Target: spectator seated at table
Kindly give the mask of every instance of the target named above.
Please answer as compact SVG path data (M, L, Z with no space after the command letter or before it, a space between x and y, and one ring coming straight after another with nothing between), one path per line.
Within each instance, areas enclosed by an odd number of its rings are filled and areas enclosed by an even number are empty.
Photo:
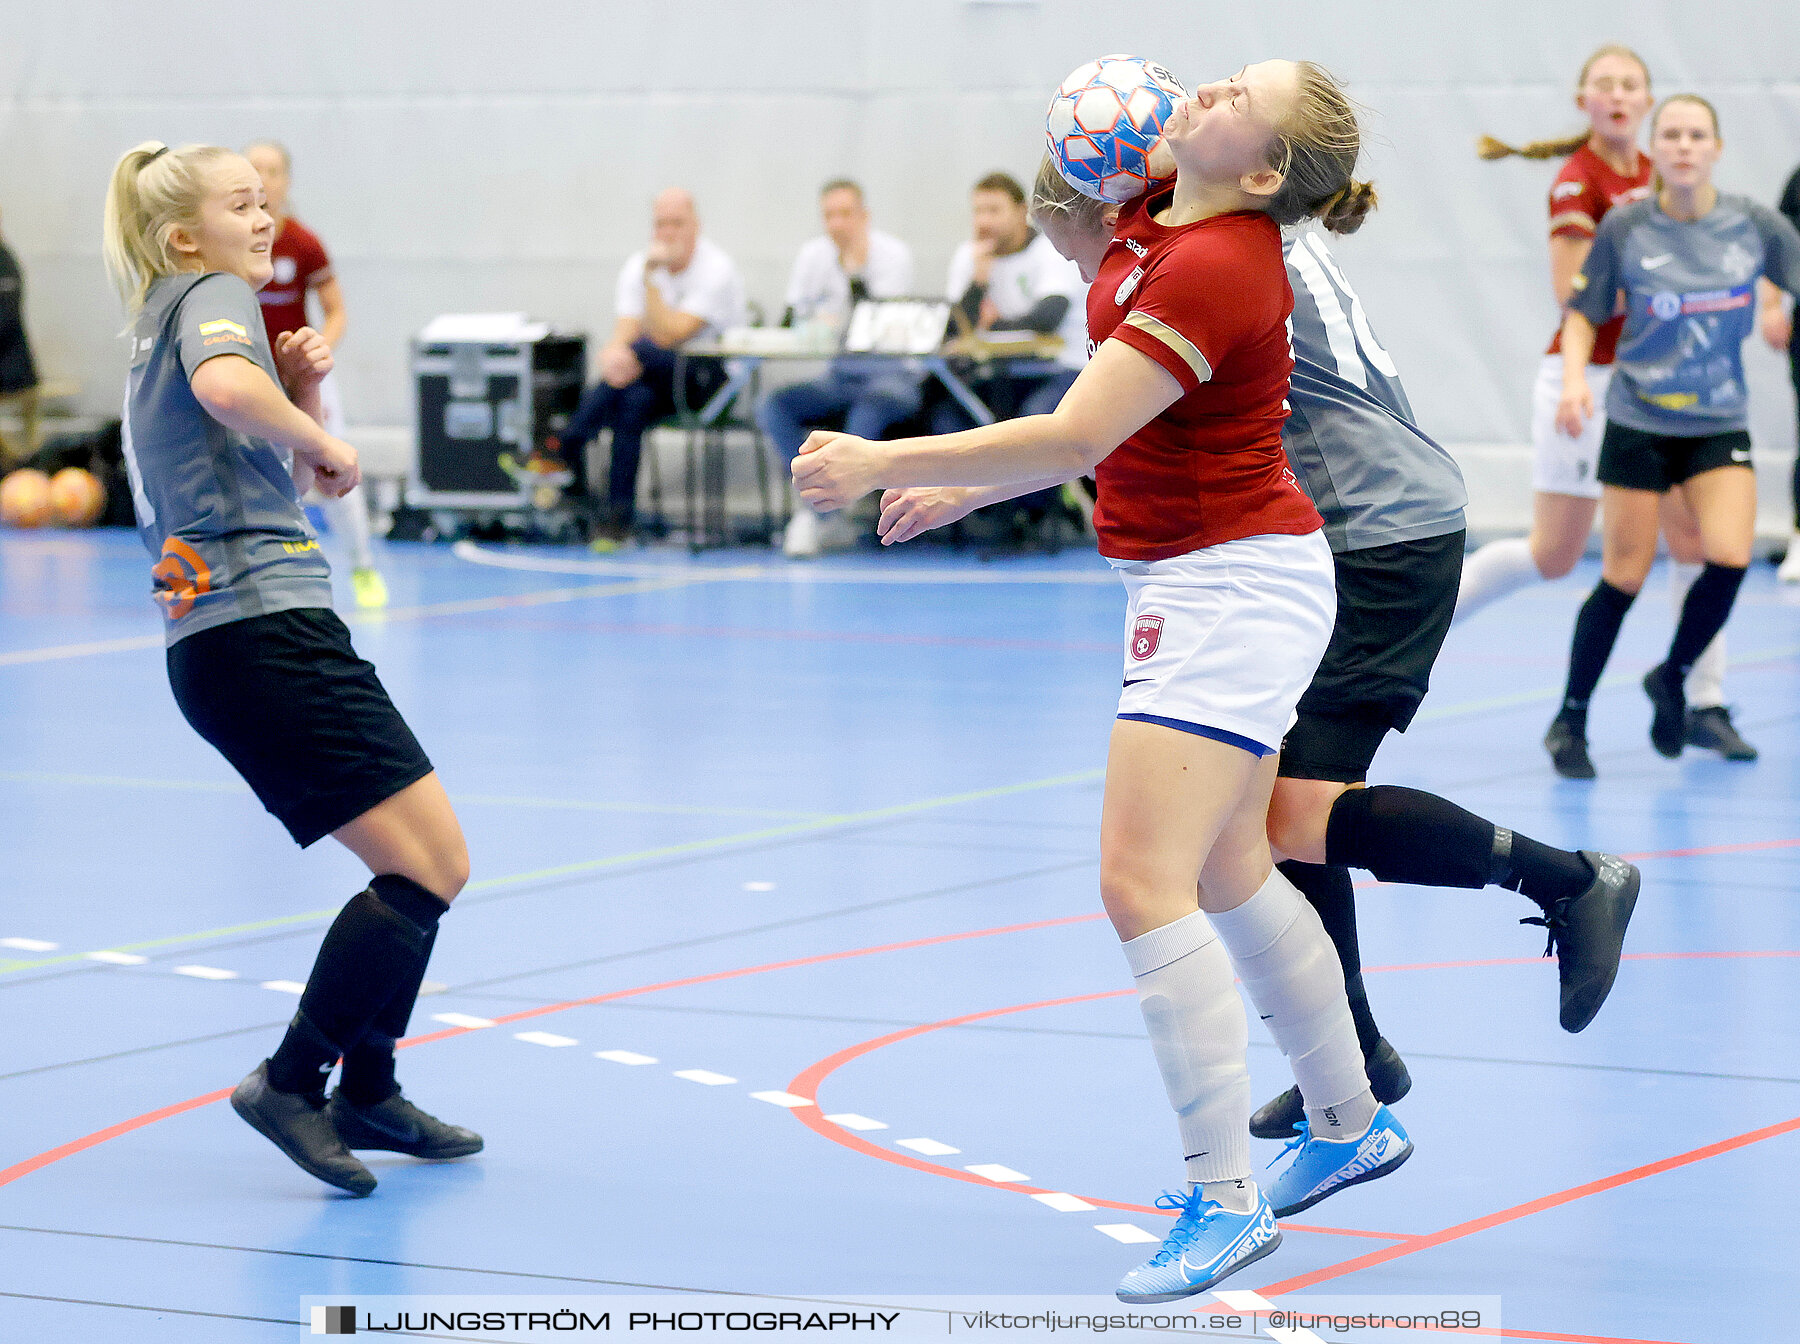
M586 448L603 427L611 430L611 453L605 501L597 509L595 549L613 549L630 535L635 519L635 498L643 435L649 427L677 411L677 364L685 365L683 403L696 411L726 380L720 360L702 357L678 361L677 352L684 344L745 324L745 290L735 263L721 248L702 236L694 200L687 191L671 187L654 198L652 242L625 262L617 281L615 327L597 359L599 382L587 390L565 430L531 464L539 470L565 467L573 477L567 493L578 498L587 495Z
M788 287L786 323L824 325L841 333L855 303L867 298L903 297L912 290L913 264L910 250L902 241L873 228L860 185L840 178L824 185L819 200L825 233L806 242L798 253ZM894 424L919 412L923 375L894 360L839 357L820 379L784 387L764 398L757 412L758 423L786 461L792 461L810 430L826 425L877 440ZM783 553L800 559L818 554L821 519L798 498L783 538Z
M971 192L972 237L959 245L950 262L946 290L954 308L953 329L979 339L992 334L1030 332L1061 338L1060 349L1040 363L1055 365L1024 372L1008 368L1006 360L973 367L970 376L977 392L999 420L1052 412L1087 362L1086 288L1075 263L1065 260L1029 222L1026 194L1011 175L997 171L981 179ZM976 422L955 400L943 400L931 410L931 431L935 434L958 432ZM1028 509L1055 499L1057 491L1044 491L1009 502L1007 507Z

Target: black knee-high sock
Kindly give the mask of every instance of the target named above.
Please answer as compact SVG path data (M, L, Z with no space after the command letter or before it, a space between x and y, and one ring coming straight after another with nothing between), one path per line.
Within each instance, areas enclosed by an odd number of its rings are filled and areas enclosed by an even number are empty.
M1594 870L1577 854L1547 846L1489 822L1437 796L1397 785L1347 790L1334 804L1327 826L1326 861L1364 869L1382 880L1429 886L1480 888L1493 883L1518 891L1547 909L1558 901L1578 895L1594 881Z
M1725 625L1746 572L1743 568L1719 565L1708 561L1685 597L1680 620L1671 642L1667 663L1683 681L1697 659Z
M294 1019L280 1047L269 1060L269 1082L278 1092L317 1092L343 1051L362 1037L379 1012L404 986L421 978L430 934L448 905L420 885L402 876L379 875L344 907L326 934Z
M369 1106L379 1104L400 1090L395 1074L395 1047L398 1040L404 1037L438 933L435 926L427 938L417 974L400 987L378 1013L361 1039L343 1053L340 1086L347 1099L358 1105Z
M1345 978L1346 992L1361 1048L1366 1058L1372 1055L1382 1036L1373 1019L1363 980L1355 915L1354 892L1349 870L1341 865L1324 865L1287 861L1278 865L1279 871L1302 893L1317 912L1338 954Z
M1635 600L1636 594L1625 592L1602 579L1582 605L1574 628L1567 681L1561 716L1584 734L1588 703L1614 647L1625 615Z

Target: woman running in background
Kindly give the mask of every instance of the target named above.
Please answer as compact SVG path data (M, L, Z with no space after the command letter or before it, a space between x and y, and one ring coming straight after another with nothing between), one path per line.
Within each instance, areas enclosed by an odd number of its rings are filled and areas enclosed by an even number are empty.
M1489 136L1481 139L1479 153L1490 161L1517 154L1530 160L1567 157L1549 192L1549 251L1552 287L1559 305L1566 305L1596 230L1610 209L1645 197L1650 191L1651 161L1638 147L1639 132L1652 104L1650 75L1642 59L1628 47L1610 44L1591 54L1578 77L1575 103L1590 119L1587 130L1565 139L1534 142L1515 149ZM1530 537L1502 539L1479 548L1466 562L1455 617L1457 623L1531 582L1565 577L1586 549L1602 492L1595 469L1605 420L1597 417L1573 438L1558 428L1555 418L1563 387L1560 326L1539 368L1532 400L1534 516ZM1723 701L1724 644L1710 647L1692 674L1689 690L1694 709L1687 730L1689 742L1739 760L1755 760L1756 752L1737 732ZM1700 571L1699 541L1692 517L1679 495L1669 496L1662 516L1672 553L1671 596L1677 608ZM1621 323L1616 317L1600 325L1588 374L1598 402L1603 403ZM1584 744L1559 736L1545 742L1559 773L1572 778L1594 777Z

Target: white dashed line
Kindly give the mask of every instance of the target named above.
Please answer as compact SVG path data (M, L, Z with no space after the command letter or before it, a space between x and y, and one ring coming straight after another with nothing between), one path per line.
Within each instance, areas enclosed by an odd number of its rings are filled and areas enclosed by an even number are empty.
M1008 1183L1023 1182L1030 1179L1027 1175L1000 1164L987 1163L969 1165L963 1168L971 1173L996 1183Z
M189 965L172 968L175 974L203 980L219 981L237 978L237 973L226 969L197 965Z
M47 952L57 950L60 944L54 942L20 937L0 938L0 946L30 952Z
M1126 1244L1158 1244L1162 1238L1133 1224L1120 1223L1094 1225L1096 1230L1117 1241Z
M1096 1206L1070 1194L1058 1192L1046 1192L1032 1195L1031 1198L1058 1212L1092 1212Z
M959 1154L961 1150L929 1138L915 1138L896 1141L900 1147L907 1148L926 1156L942 1156Z
M495 1025L492 1020L476 1016L454 1012L433 1014L431 1020L454 1027L473 1029L488 1028Z
M743 890L751 892L767 892L776 889L776 883L764 881L751 881L743 884Z
M823 1117L829 1122L854 1131L869 1131L888 1129L888 1124L856 1113L841 1113Z
M578 1039L540 1031L514 1033L516 1039L523 1042L553 1048L573 1046L579 1043Z
M296 995L302 994L305 989L305 984L289 980L272 980L262 983L260 987L272 991Z
M620 1049L595 1052L595 1057L624 1065L638 1066L649 1065L659 1062L656 1057Z
M133 966L145 964L148 959L144 956L121 952L103 950L85 954L86 958L107 964L123 966Z
M674 1072L675 1077L707 1086L718 1086L734 1084L739 1080L733 1077L702 1069L688 1069Z
M1220 1302L1235 1311L1251 1315L1266 1314L1275 1310L1275 1304L1252 1290L1215 1290L1214 1295ZM1319 1335L1304 1327L1284 1328L1271 1325L1266 1327L1269 1337L1284 1344L1326 1344Z
M761 1091L748 1094L754 1099L789 1109L816 1105L811 1099L782 1091Z

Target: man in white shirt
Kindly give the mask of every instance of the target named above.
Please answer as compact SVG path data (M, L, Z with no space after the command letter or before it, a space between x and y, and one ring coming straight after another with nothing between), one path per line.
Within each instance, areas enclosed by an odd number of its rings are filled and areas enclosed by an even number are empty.
M821 189L820 208L826 233L805 243L796 258L787 293L788 320L794 323L821 323L841 332L855 303L863 299L906 296L913 285L911 250L897 238L873 229L861 188L853 181L838 178ZM765 397L757 412L759 424L787 461L793 459L811 429L828 423L864 438L879 439L891 425L919 412L922 376L905 370L897 361L838 358L822 379L786 387ZM820 519L799 500L784 536L784 553L797 559L815 556L819 548Z
M643 434L655 422L675 413L676 350L685 343L746 323L744 284L731 257L703 236L692 195L674 187L658 194L653 204L653 234L649 246L626 260L617 282L615 327L596 358L600 381L587 391L560 440L545 444L576 476L569 494L586 493L585 449L603 427L613 431L607 496L598 521L596 549L612 548L629 535L634 518L636 486ZM718 360L699 358L686 360L685 404L697 408L724 382L725 374Z

